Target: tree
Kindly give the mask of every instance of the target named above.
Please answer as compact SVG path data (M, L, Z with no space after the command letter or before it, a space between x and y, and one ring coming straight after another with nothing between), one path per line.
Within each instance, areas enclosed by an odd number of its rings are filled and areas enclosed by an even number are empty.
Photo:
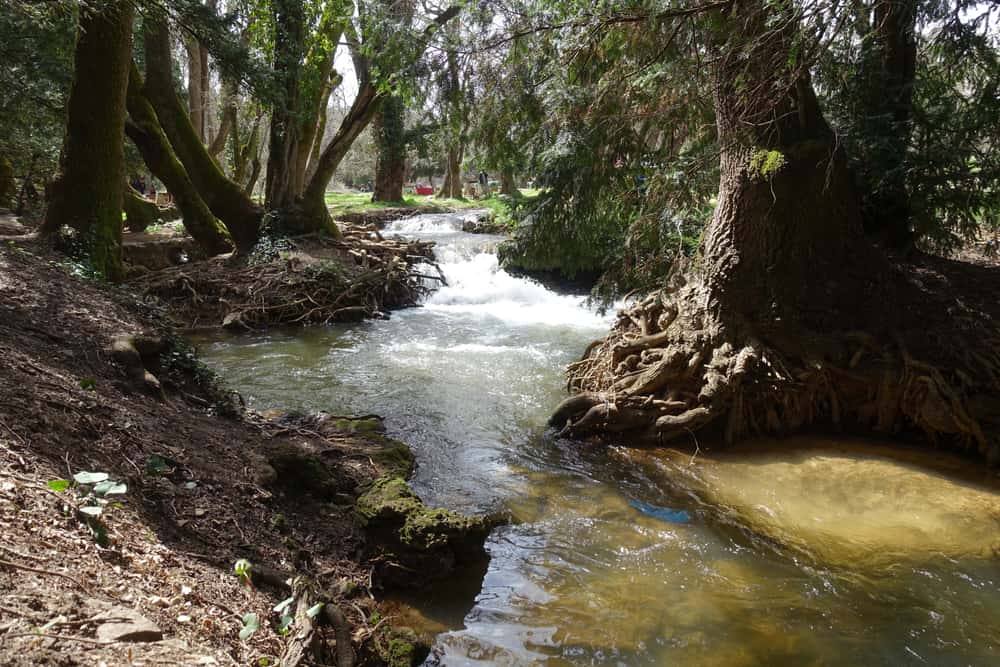
M403 200L403 185L405 180L407 148L405 121L405 110L402 98L396 95L390 95L384 99L372 123L378 151L376 161L375 177L372 201L398 202Z
M123 185L126 179L123 145L127 89L131 59L133 4L126 0L105 2L99 8L81 7L74 58L74 74L67 105L67 122L60 173L52 187L52 193L42 232L53 236L65 226L74 230L81 250L96 274L114 282L122 278L121 249Z
M127 94L127 107L130 118L124 129L138 149L150 171L164 184L172 195L182 216L186 229L208 255L212 256L229 251L232 246L229 235L202 198L174 151L156 116L152 106L143 94L144 84L136 64L131 63Z
M146 79L142 94L150 102L169 142L195 188L210 210L226 227L236 247L237 252L244 253L252 249L258 240L263 210L249 198L240 185L226 177L202 141L175 90L169 32L165 16L150 8L144 20Z
M983 431L982 419L996 419L982 401L999 389L996 331L950 320L931 327L928 313L941 306L868 243L863 234L860 197L849 172L842 147L824 118L811 82L808 54L816 46L814 30L801 29L809 15L800 6L763 0L737 0L702 7L702 26L713 63L712 93L721 155L718 202L694 263L625 314L608 338L592 345L582 361L570 366L570 385L581 392L560 405L552 420L573 435L626 431L652 442L687 436L695 430L713 426L730 441L749 433L787 431L812 422L855 423L888 432L913 427L979 451L991 459L1000 459L1000 446ZM984 362L970 362L969 349L977 350Z
M453 47L446 52L444 66L440 75L440 84L444 121L442 129L443 138L446 148L446 169L444 181L437 194L437 198L449 198L460 199L464 197L463 189L462 166L466 140L465 136L468 112L464 99L459 55Z

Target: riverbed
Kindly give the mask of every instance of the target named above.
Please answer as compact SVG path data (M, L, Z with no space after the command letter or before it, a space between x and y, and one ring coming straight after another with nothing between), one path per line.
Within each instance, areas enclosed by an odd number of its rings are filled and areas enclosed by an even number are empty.
M436 255L448 282L417 308L395 312L385 321L223 336L199 341L200 355L256 408L383 414L388 432L412 445L419 464L412 484L425 502L469 513L508 512L514 522L494 531L487 545L492 560L475 600L458 605L446 595L418 601L424 624L439 631L432 659L447 665L985 665L1000 664L1000 511L995 476L973 474L955 460L940 458L930 470L919 453L899 458L891 450L842 439L817 438L774 442L752 451L715 454L710 443L699 443L699 453L647 452L636 455L624 448L602 449L554 440L544 427L549 411L564 395L563 367L609 328L610 316L591 309L583 296L558 293L498 268L495 249L500 237L461 233L463 214L434 214L394 222L383 232L437 241Z

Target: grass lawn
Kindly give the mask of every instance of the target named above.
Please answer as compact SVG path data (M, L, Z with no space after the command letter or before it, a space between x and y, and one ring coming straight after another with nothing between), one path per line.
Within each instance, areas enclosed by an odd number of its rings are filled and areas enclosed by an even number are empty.
M505 213L507 209L506 201L497 197L492 197L484 200L446 199L438 199L433 196L405 195L402 202L371 202L371 193L366 193L350 191L326 192L325 199L326 203L332 213L340 213L357 212L383 208L404 206L420 209L470 209L485 208L490 209L498 214ZM536 197L539 191L526 189L521 191L527 197Z

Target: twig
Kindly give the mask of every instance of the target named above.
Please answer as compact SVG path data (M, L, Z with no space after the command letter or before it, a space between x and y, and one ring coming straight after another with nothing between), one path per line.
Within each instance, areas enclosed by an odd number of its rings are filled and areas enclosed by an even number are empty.
M60 640L73 641L100 646L116 644L121 642L113 641L104 641L72 636L67 636L38 632L28 632L24 633L19 633L3 635L0 639L5 640L10 638L27 637L40 637Z
M0 566L4 566L40 574L55 576L68 580L83 590L87 590L81 583L71 576L61 573L49 570L39 568L35 568L4 560L0 560Z

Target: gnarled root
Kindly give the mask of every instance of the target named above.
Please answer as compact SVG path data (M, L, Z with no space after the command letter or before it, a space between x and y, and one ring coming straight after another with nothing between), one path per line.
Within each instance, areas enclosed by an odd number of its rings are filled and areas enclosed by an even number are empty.
M1000 336L989 337L977 349L976 364L941 366L913 357L901 335L879 337L863 332L832 332L821 334L771 326L766 335L755 337L744 322L738 327L721 321L710 309L707 289L693 284L672 295L659 291L622 313L608 337L591 345L581 360L567 367L568 386L575 394L560 403L549 421L563 436L582 437L627 432L630 441L657 444L711 426L729 442L746 435L788 432L816 422L836 427L861 427L888 434L922 430L934 443L942 439L985 456L990 463L1000 463L1000 446L995 427L984 429L983 422L1000 422L1000 400L990 399L1000 394Z

